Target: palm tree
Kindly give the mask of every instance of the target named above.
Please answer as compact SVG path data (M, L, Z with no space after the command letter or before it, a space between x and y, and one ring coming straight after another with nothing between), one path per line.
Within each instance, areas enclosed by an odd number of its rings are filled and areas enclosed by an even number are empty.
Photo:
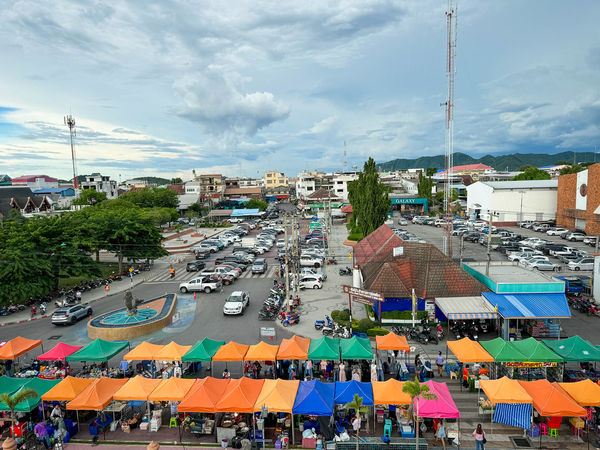
M437 400L437 395L433 393L429 392L429 386L424 383L420 383L416 376L414 381L408 381L404 382L402 389L404 393L407 393L411 398L411 407L415 406L415 402L414 400L420 397L425 400ZM419 420L418 401L416 402L415 422L416 449L419 450Z
M10 411L11 423L11 432L14 437L14 431L15 409L19 404L31 399L38 397L38 393L33 389L29 388L25 388L20 390L13 395L9 393L0 393L0 401L6 405Z
M353 401L346 404L345 407L348 408L346 409L351 408L355 410L360 422L360 408L362 408L363 402L363 398L358 395L359 394L354 394L354 396ZM356 450L360 449L359 448L359 429L357 429L356 432Z

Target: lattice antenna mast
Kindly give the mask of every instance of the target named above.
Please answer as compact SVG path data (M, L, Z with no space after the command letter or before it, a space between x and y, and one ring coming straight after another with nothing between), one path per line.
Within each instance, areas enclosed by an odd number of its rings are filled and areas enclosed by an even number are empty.
M457 10L454 6L452 0L448 0L448 9L446 13L447 29L447 48L446 71L448 82L448 96L446 104L446 129L445 152L446 174L444 193L444 210L446 221L444 245L444 251L448 256L452 257L452 192L451 183L452 177L451 170L453 166L453 139L454 117L454 92L455 64L457 33Z
M76 123L72 115L64 116L64 124L68 126L70 133L70 141L72 160L73 178L74 188L77 189L79 185L77 173L76 156L74 145L74 139L76 136L76 131L75 127Z
M347 156L346 141L344 141L344 154L343 169L343 173L346 173L347 171Z

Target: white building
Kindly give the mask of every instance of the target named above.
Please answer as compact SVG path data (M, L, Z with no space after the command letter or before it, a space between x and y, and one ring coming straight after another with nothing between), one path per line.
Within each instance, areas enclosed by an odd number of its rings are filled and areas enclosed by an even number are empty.
M184 184L185 194L198 194L198 196L201 192L201 185L200 181L189 181Z
M316 178L319 177L319 173L312 171L303 171L298 175L298 179L296 183L296 195L298 199L302 199L307 198L311 194L316 191Z
M359 178L357 174L334 174L332 181L333 192L337 197L341 198L344 202L348 202L348 183Z
M537 221L556 219L558 180L528 180L521 181L477 182L467 186L467 213L469 217L476 217L488 222L490 211L494 213L493 222L500 225L513 225L520 221L532 220Z
M80 189L83 190L90 189L94 189L98 192L102 192L106 193L108 199L115 199L118 197L117 180L111 180L109 176L103 176L99 173L94 173L90 175L85 177L85 181L80 182Z

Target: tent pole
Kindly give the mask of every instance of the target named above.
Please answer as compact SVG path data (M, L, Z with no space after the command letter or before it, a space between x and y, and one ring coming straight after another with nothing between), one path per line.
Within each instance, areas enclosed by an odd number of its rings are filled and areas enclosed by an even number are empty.
M46 418L45 420L45 411L44 402L43 400L41 401L42 409L43 420L45 423Z
M295 445L294 427L294 420L293 411L291 414L291 427L292 437L291 435L292 441L292 445Z
M78 427L78 432L81 428L79 419L78 410L76 410L76 415Z
M273 379L276 379L276 360L274 360L273 363Z

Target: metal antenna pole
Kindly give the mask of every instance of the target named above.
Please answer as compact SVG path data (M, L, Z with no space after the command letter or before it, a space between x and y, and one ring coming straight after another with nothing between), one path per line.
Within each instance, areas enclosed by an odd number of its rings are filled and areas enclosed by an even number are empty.
M76 123L72 115L64 116L64 123L68 126L70 133L70 143L72 159L73 178L74 188L77 189L79 185L77 174L76 161L76 155L74 147L74 137L76 133L75 128Z

